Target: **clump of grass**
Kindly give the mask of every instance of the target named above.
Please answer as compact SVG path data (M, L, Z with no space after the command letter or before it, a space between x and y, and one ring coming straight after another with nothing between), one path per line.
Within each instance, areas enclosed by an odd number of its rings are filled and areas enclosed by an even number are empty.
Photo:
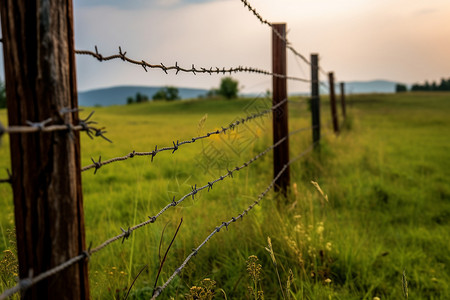
M107 267L100 271L95 271L90 274L93 289L101 289L105 295L106 293L109 299L124 299L127 293L128 288L126 283L127 281L127 273L117 267L113 266L114 267Z
M251 255L247 260L246 265L247 263L247 272L249 276L251 281L251 285L248 286L248 290L250 294L250 297L256 300L260 300L264 299L264 293L260 284L261 279L261 275L262 265L258 262L259 260L257 256L253 255Z
M189 293L186 297L187 300L210 300L214 299L216 282L215 281L208 278L204 278L198 286L193 286L190 288Z

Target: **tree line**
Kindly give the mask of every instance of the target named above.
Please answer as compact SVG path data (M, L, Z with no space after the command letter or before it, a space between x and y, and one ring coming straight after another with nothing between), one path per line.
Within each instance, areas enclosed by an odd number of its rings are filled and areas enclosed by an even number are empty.
M199 97L202 98L206 97L209 98L217 98L234 99L238 97L239 89L239 85L238 81L230 77L226 77L222 79L218 89L214 88L208 91L207 95ZM160 88L152 97L152 101L161 100L172 101L180 99L179 92L178 88L170 86ZM139 103L148 102L150 98L146 95L138 92L134 97L127 97L127 104Z
M439 84L438 83L434 81L431 83L427 81L426 80L424 84L416 83L412 85L410 91L450 91L450 78L446 79L442 78ZM404 84L396 84L396 92L406 92L408 91L408 87Z

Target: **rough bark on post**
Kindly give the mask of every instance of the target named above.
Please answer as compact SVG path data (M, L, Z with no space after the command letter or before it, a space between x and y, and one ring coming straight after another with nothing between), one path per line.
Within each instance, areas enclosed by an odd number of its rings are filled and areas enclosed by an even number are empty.
M341 104L343 117L345 120L346 116L346 107L345 90L345 84L346 83L342 82L340 84L341 100Z
M312 125L312 132L314 147L316 150L319 146L318 142L320 141L320 106L319 83L319 73L318 54L311 54L311 103Z
M273 111L273 143L277 142L286 136L286 140L273 150L274 152L274 176L276 176L289 161L289 149L288 126L288 106L286 102ZM272 61L273 73L284 75L287 73L286 60L286 43L273 31L272 38L272 44L273 48L272 53ZM282 78L273 76L273 106L287 99L287 85L286 78ZM285 196L290 183L290 171L288 166L284 173L279 178L275 183L275 191L281 191ZM286 24L282 23L283 24L273 24L275 30L284 37L286 33Z
M19 278L27 278L30 270L37 275L81 253L85 248L83 203L81 185L79 133L70 130L47 133L10 134L10 145L12 168L12 180L19 265ZM73 5L71 0L65 1L42 0L38 1L20 0L1 0L0 5L9 125L26 125L26 121L38 122L52 117L55 124L77 124L79 113L58 113L63 108L77 108L77 93L74 48ZM89 299L89 291L87 271L87 262L83 261L37 284L24 292L22 296L26 299Z
M333 71L328 74L329 76L329 80L330 100L331 112L333 127L334 131L337 135L339 132L339 127L337 111L336 105L334 77Z

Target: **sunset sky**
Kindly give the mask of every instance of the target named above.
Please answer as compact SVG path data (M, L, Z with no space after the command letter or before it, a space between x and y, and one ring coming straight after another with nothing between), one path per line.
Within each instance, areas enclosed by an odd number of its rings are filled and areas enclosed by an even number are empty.
M311 52L319 53L322 67L328 71L334 71L338 80L346 81L384 79L408 83L438 80L442 77L450 77L450 0L342 0L251 0L250 2L262 16L272 22L287 22L288 38L298 51L309 57ZM238 0L219 0L215 1L189 0L75 0L76 49L93 50L96 44L103 55L116 54L120 45L129 57L157 64L174 65L176 60L180 66L216 67L248 66L271 70L271 32L269 27L260 23ZM160 70L150 70L147 74L142 67L126 64L119 60L101 63L90 57L77 56L79 90L118 85L147 85L151 86L172 85L183 87L210 88L218 86L221 76L216 75L166 74ZM244 92L262 92L271 87L271 77L259 75L236 74ZM309 78L309 67L289 53L288 58L288 75ZM308 85L289 81L289 92L308 91Z

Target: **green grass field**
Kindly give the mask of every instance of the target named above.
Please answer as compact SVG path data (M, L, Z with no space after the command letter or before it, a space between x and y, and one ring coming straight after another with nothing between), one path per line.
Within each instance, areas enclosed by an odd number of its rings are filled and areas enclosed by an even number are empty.
M161 299L184 299L186 295L203 292L208 297L206 277L215 281L215 299L256 299L250 290L262 290L267 299L403 299L402 272L406 273L410 299L450 299L450 241L450 93L362 95L349 97L349 116L340 135L336 137L326 128L320 153L312 153L291 166L292 186L287 200L271 192L244 218L216 234L163 293ZM87 240L95 247L108 238L121 233L120 227L125 228L147 220L173 199L178 199L191 191L191 186L201 186L227 172L226 168L240 165L271 145L271 119L266 116L238 128L230 134L218 136L181 147L173 155L170 151L159 153L150 163L150 157L139 157L101 167L94 176L93 169L83 173L83 183ZM160 261L182 217L183 221L157 283L162 284L191 252L219 225L240 213L256 200L272 179L272 152L248 167L216 184L210 192L204 190L163 214L156 222L134 232L122 245L120 240L91 257L89 270L92 299L123 299L124 293L140 270L148 266L137 279L128 299L150 299ZM163 102L116 107L96 108L94 119L107 129L112 145L102 139L92 140L82 134L82 166L101 156L103 160L137 151L148 151L217 129L268 105L267 100L260 100ZM0 291L14 284L13 208L10 187L4 183L0 186L1 226L0 248L3 252L0 274L2 278ZM291 130L311 125L306 102L300 104L289 103ZM291 155L295 156L311 144L310 131L291 136ZM4 136L0 150L0 178L5 177L10 163L8 139ZM329 121L329 108L323 104L322 123ZM7 112L0 110L0 119L5 125ZM323 197L313 184L313 179L328 197ZM256 255L259 260L251 265L250 255ZM267 251L270 236L273 255Z

